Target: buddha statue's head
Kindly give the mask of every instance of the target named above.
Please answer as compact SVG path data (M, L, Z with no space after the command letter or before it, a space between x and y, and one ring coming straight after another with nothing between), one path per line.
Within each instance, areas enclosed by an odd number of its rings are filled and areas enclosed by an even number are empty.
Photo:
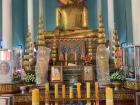
M76 4L81 0L67 0L67 4Z
M85 0L59 0L59 2L65 5L74 4L78 4L83 2Z

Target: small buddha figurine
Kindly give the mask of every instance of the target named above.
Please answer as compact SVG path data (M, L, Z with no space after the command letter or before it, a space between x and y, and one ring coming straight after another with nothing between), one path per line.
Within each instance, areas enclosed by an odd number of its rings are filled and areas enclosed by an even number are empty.
M89 29L88 28L88 11L84 4L84 1L82 0L58 0L63 4L57 8L56 11L56 28L54 32L56 37L57 36L59 35L60 38L76 38L91 37L95 37L96 35L94 31ZM48 35L51 35L49 32ZM54 35L53 33L52 35Z

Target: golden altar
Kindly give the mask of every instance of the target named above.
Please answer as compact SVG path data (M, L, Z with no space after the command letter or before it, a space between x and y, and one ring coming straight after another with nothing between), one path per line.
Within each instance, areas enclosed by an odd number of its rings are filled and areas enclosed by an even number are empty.
M47 32L44 31L43 16L40 16L39 21L39 26L38 40L37 42L38 48L44 46L45 46L51 49L51 61L50 66L62 66L62 68L69 66L69 69L73 68L72 66L74 66L78 68L78 70L74 69L72 75L74 75L78 71L80 75L84 68L80 69L77 67L85 65L83 59L84 61L86 57L90 59L90 65L94 66L92 67L95 68L96 66L96 52L97 46L101 44L105 44L105 37L103 23L102 19L102 15L100 13L99 18L98 29L94 29L94 30L88 28L88 11L84 3L84 1L80 2L78 2L79 0L74 1L68 0L66 1L64 0L59 2L66 2L56 8L56 26L54 30L50 32L49 31ZM71 70L63 70L63 72L69 71L68 72ZM64 82L65 80L65 74L64 77ZM95 69L93 69L94 73L95 71L94 72Z

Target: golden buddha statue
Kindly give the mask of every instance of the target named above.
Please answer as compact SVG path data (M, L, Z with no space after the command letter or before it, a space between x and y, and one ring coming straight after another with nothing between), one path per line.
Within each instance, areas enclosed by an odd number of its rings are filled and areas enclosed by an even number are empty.
M87 9L84 5L83 0L59 0L59 1L64 4L60 6L56 9L56 28L54 32L54 34L52 34L48 32L47 34L48 38L50 36L54 36L55 33L55 36L59 36L61 38L79 38L88 37L92 37L96 36L95 32L92 30L88 29L88 13Z
M62 46L65 47L72 49L76 47L78 43L80 46L81 53L78 54L81 56L86 55L86 54L92 58L93 54L93 50L96 50L97 44L103 44L104 42L104 34L101 30L102 33L98 35L99 34L101 29L103 30L102 20L98 22L102 25L96 30L92 30L88 28L88 11L85 5L84 4L84 0L58 0L62 5L59 6L56 10L56 27L54 31L52 32L46 32L45 36L47 48L48 47L52 48L52 59L54 63L55 64L59 55L60 54L56 52L63 52L61 51L63 48L58 51L57 51L62 44L66 46ZM63 55L63 56L66 55L68 56L63 58L67 58L65 59L66 65L68 61L66 60L70 60L69 57L72 52L70 52L67 54L64 50ZM78 58L76 58L75 62L80 61L80 59ZM82 49L87 49L87 51L82 51ZM73 47L69 47L73 44L74 42L74 46ZM82 44L82 43L84 43L83 47ZM60 53L61 55L62 56L62 53ZM102 18L102 16L99 17ZM85 52L87 53L83 53L84 52ZM77 54L76 52L75 55ZM99 29L99 33L98 31ZM79 41L77 41L78 39ZM81 42L79 43L77 42ZM74 40L71 40L72 39ZM55 40L57 41L54 41ZM67 45L68 44L70 45Z
M67 5L65 6L58 7L56 10L56 27L60 27L60 22L61 24L60 20L61 22L60 18L62 18L62 28L64 31L71 30L75 30L80 29L87 28L88 24L87 17L87 9L84 5L83 7L83 4L77 4L77 1L79 0L71 2L71 0L67 0Z

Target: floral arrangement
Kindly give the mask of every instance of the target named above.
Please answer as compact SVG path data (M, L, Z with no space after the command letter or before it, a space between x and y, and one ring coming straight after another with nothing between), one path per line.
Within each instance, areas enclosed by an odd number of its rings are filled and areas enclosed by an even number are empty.
M13 81L16 82L22 82L20 81L24 80L25 73L24 69L20 68L18 69L16 69L13 74Z
M36 83L36 79L35 74L31 73L26 73L25 78L25 82L29 84L35 84Z
M111 78L110 78L112 82L115 81L122 81L123 80L122 73L118 71L114 72L111 76Z
M19 72L14 72L13 75L13 80L14 82L18 82L21 81L21 73Z

